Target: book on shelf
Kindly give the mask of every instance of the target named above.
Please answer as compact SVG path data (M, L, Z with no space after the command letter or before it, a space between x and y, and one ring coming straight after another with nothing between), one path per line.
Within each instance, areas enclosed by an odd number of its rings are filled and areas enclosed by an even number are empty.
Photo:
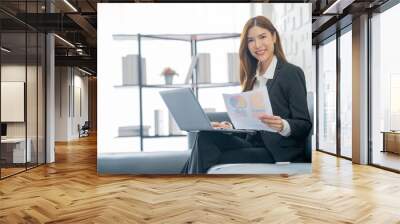
M196 56L198 56L197 69L197 83L201 83L203 84L207 83L211 83L211 77L210 72L211 74L210 63L210 54L208 53L201 53Z
M163 111L159 109L155 109L157 110L154 110L154 134L155 136L159 136L164 134L163 130L164 120L163 115Z
M193 78L193 72L196 66L197 66L198 58L196 55L192 56L191 63L188 70L184 84L189 84L191 79Z
M140 57L137 55L130 54L123 57L122 58L122 84L125 85L138 85L139 83L138 59ZM145 58L141 57L142 78L142 84L146 84L146 62Z
M240 78L239 70L240 68L240 63L239 54L237 53L228 53L228 82L233 83L238 83Z
M120 126L118 129L118 136L121 137L129 137L140 136L140 125L135 125L131 126ZM143 125L143 135L148 137L149 133L150 126L146 125Z

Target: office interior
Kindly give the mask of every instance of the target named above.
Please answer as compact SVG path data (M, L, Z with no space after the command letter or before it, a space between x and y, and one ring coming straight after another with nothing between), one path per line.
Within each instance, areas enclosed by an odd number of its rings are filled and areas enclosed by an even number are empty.
M96 49L97 3L114 3L131 1L69 0L58 1L46 0L1 0L0 5L0 36L1 54L0 58L1 108L0 182L7 185L7 181L22 175L29 176L33 170L46 166L57 164L57 150L62 146L88 139L96 141L97 127L97 54ZM400 102L396 97L400 92L400 68L397 61L397 54L400 50L400 46L397 42L398 32L395 28L400 20L400 4L394 0L312 0L308 1L289 1L299 3L308 3L312 5L312 43L313 51L312 82L315 86L315 106L313 152L334 157L341 161L351 161L354 166L363 165L378 168L376 172L387 171L400 174ZM82 126L88 125L88 132L83 133ZM76 149L67 153L80 153ZM165 140L159 144L169 144ZM80 136L88 133L89 137Z
M171 89L192 87L195 97L212 118L212 111L222 112L226 110L224 101L221 93L240 93L238 51L243 23L256 14L263 14L270 18L272 22L282 29L280 33L288 60L302 68L306 74L305 78L311 100L315 90L315 83L312 70L311 23L311 4L215 4L202 4L200 8L192 4L155 5L149 9L144 5L98 5L98 75L99 109L98 126L108 127L98 133L98 160L97 167L100 174L127 172L154 174L166 173L171 174L179 174L192 148L191 136L178 128L168 110L160 95L162 91L167 91ZM311 144L308 145L304 162L305 167L311 168ZM171 76L155 75L160 73L168 66L180 75ZM157 26L158 21L150 17L156 13L165 18L166 26ZM202 14L206 14L209 21L218 21L218 23L204 23ZM136 21L140 19L145 22L132 27L129 21ZM140 73L137 64L138 56L142 59ZM173 78L172 84L167 84L163 78ZM126 107L127 102L138 107ZM182 17L188 18L185 22L180 23ZM236 172L244 172L243 168L238 168ZM201 119L193 118L192 124ZM197 78L189 79L194 73ZM170 164L163 168L162 164ZM169 13L162 14L166 9ZM190 107L186 102L184 107ZM125 162L121 160L122 153ZM145 163L143 157L148 157ZM174 26L178 22L181 26ZM174 57L170 56L174 51Z

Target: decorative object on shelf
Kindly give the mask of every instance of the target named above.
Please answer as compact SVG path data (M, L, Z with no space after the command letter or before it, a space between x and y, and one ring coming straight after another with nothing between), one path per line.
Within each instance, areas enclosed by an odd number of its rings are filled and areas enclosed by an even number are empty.
M139 56L130 54L123 57L122 58L122 69L123 77L122 84L125 85L139 85L139 81L138 60ZM142 56L141 61L141 65L142 73L141 71L142 77L142 84L146 84L146 60Z
M192 56L191 64L190 65L186 76L185 83L185 84L189 84L193 77L193 72L196 67L197 67L198 58L195 54L194 56Z
M197 83L205 84L206 83L211 83L210 70L210 54L208 53L201 53L197 55L198 59L197 66Z
M216 108L205 108L202 110L206 113L209 113L216 112Z
M163 135L163 115L162 110L158 109L154 111L154 119L155 125L154 123L155 131L155 136L158 136Z
M170 114L172 113L169 113L169 117L167 118L169 118L168 123L169 135L181 135L182 133L175 121L172 115Z
M134 126L122 126L118 128L118 136L121 137L131 137L140 136L140 126L138 125ZM148 136L149 134L149 130L150 126L146 125L143 125L143 134L144 136Z
M176 71L169 67L167 67L162 71L161 75L164 76L165 80L165 84L169 85L173 83L173 77L176 75L178 75L178 73L176 73Z
M240 63L239 54L237 53L229 53L227 54L228 58L228 82L233 83L239 83L240 76L239 73L239 69Z

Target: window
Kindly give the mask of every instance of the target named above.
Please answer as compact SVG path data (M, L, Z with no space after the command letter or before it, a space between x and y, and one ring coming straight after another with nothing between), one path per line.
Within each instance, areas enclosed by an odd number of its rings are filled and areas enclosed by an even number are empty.
M340 148L341 156L352 158L352 34L351 30L341 35L340 40L340 136Z
M19 26L12 26L12 30L9 26L3 26L0 32L0 41L1 49L0 66L1 72L0 78L1 100L0 109L2 116L1 121L2 127L6 127L5 131L2 135L2 140L0 146L0 178L2 178L18 173L45 163L45 57L46 59L45 46L46 40L44 34L23 25ZM43 5L44 1L37 1L26 3L20 2L18 5L21 11L18 13L32 13L39 12L39 5ZM7 21L11 22L15 19L3 13L0 13L2 22ZM15 109L10 109L11 104Z
M400 64L398 60L398 54L400 51L400 46L398 42L398 34L394 28L400 20L400 5L397 5L379 14L374 15L371 20L372 37L371 38L372 42L371 57L372 62L371 85L371 107L371 112L372 158L372 163L376 165L387 167L393 169L400 170L400 132L394 132L400 130L400 106L398 97L400 94Z
M318 62L319 66L318 73L318 90L319 92L317 101L319 106L318 117L319 115L318 126L318 149L328 152L332 153L336 153L336 81L336 40L334 39L322 45L318 49Z

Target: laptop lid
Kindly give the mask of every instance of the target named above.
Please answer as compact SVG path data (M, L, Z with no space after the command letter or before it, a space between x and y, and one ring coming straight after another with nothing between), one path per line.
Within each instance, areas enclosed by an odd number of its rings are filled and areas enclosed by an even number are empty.
M204 112L196 98L190 88L181 88L172 90L160 91L161 96L177 124L181 130L190 131L207 130L211 130L213 129L207 116Z

